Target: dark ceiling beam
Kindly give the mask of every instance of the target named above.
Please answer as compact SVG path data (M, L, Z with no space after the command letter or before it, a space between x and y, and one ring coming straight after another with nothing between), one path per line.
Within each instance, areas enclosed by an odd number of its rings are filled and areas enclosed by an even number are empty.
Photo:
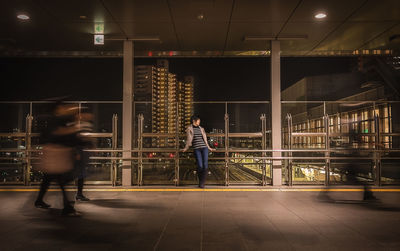
M400 22L397 22L397 23L384 30L377 35L372 38L357 48L359 50L370 43L371 42L380 37L384 34L392 29L394 29L396 26L400 25Z
M235 4L235 0L232 0L232 4L231 9L230 16L227 29L224 45L223 51L222 55L224 55L226 50L228 40L231 24L231 22L233 14Z
M113 21L113 22L117 24L121 32L125 37L127 39L128 39L128 35L127 34L122 27L119 22L117 22L114 16L109 9L105 4L103 0L99 0L101 3L104 9L108 12L111 17Z
M308 35L304 35L292 35L276 36L246 36L244 37L244 41L262 41L281 40L303 40L308 38Z
M182 48L181 45L177 32L175 20L173 16L172 10L169 0L166 0L166 1L168 8L171 20L173 27L173 29L177 43L179 50L183 49Z
M284 29L289 21L303 1L304 0L299 0L297 4L290 14L285 22L282 26L279 32L277 33L276 38L278 38L281 33Z
M341 27L353 16L364 6L366 5L369 0L365 0L361 5L352 12L339 24L332 30L323 38L308 52L304 55L308 55L309 54L317 48L330 36Z

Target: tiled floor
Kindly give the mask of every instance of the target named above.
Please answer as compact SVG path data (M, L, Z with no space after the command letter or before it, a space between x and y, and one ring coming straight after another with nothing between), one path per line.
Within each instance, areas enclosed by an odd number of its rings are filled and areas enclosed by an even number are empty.
M93 200L85 203L79 201L75 206L84 215L79 218L69 218L60 216L61 201L60 192L49 192L45 200L55 208L49 210L37 209L32 206L37 192L0 192L0 250L168 250L353 250L400 250L400 192L379 192L375 195L380 198L380 203L362 203L360 192L330 192L331 202L317 200L318 192L254 191L216 191L208 192L200 191L146 192L131 191L127 192L113 191L102 192L94 191L85 193Z

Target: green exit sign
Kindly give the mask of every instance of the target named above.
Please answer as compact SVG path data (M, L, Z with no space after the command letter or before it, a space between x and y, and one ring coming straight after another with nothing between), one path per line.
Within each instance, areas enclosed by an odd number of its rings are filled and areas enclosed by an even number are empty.
M104 35L94 35L94 44L97 45L104 45Z
M97 34L104 34L104 23L95 23L94 26L94 33Z

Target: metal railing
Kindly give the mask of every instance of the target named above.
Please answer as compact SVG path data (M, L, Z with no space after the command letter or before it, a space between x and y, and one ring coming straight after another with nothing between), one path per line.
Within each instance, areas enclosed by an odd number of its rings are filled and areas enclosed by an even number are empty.
M373 149L355 149L373 155L369 156L335 156L336 154L345 153L347 149L337 149L329 147L332 137L348 137L348 133L332 133L329 129L329 116L327 112L329 103L354 103L356 102L322 101L301 102L283 101L282 104L293 104L302 103L321 104L323 108L324 132L293 132L293 117L289 113L283 128L282 138L288 137L287 149L268 149L268 143L270 139L270 132L267 127L267 115L263 113L256 115L260 119L261 131L248 133L242 132L230 132L230 125L228 107L229 103L245 103L243 102L222 102L197 102L204 104L222 104L225 108L223 133L208 133L208 137L216 137L223 138L224 146L210 156L210 161L217 161L223 171L222 183L227 186L236 183L230 180L232 171L235 164L245 160L253 160L253 162L245 164L259 166L261 170L261 174L254 184L258 184L264 186L270 184L272 179L271 160L283 160L283 168L287 170L287 185L294 185L293 167L299 163L301 164L307 161L322 163L325 174L324 184L329 186L332 169L332 161L347 160L369 160L373 161L374 176L373 180L376 185L382 185L381 164L383 160L400 160L398 156L388 156L388 154L399 153L399 149L383 149L379 144L382 137L393 136L400 136L399 133L392 132L382 133L379 129L379 116L374 116L375 131L361 134L365 136L375 137L375 144ZM92 156L90 160L105 160L110 162L111 180L105 184L118 185L119 163L126 160L132 162L132 167L136 176L134 183L138 185L144 185L144 173L145 167L155 157L149 157L147 153L159 153L157 159L173 162L173 185L179 185L183 183L180 173L183 167L182 160L187 160L189 155L180 152L182 140L187 136L177 130L173 133L158 133L144 132L144 115L137 115L137 123L135 139L137 145L132 149L130 158L121 158L122 149L118 148L118 120L117 115L113 115L111 133L93 133L86 136L101 138L111 138L112 144L111 149L92 149L86 150L93 153L108 153L108 156ZM32 106L35 102L30 102L30 112L26 118L26 132L0 133L0 137L6 137L22 139L26 142L25 149L12 148L14 149L4 148L0 149L2 153L9 152L22 153L16 157L1 156L0 160L17 159L24 162L24 178L18 184L31 185L32 163L37 158L37 154L41 150L32 147L32 140L39 135L32 132ZM293 139L301 137L324 137L325 147L318 149L294 149ZM258 149L251 149L235 148L230 145L230 140L239 138L254 138L260 140L262 146ZM161 138L170 138L174 139L173 147L164 148L152 147L145 147L144 143L146 138L154 139ZM376 107L382 103L391 103L384 101L372 101L374 112ZM282 152L282 157L272 157L272 152ZM84 104L89 102L69 102ZM320 154L322 156L306 156L310 155ZM165 154L173 154L166 157ZM91 183L100 184L96 181ZM110 102L120 104L121 102ZM303 153L305 156L298 156ZM317 109L313 107L309 109ZM2 184L10 184L6 182Z
M18 181L10 181L1 182L1 184L19 184L30 185L38 183L31 181L31 176L34 172L32 161L38 160L41 152L41 147L38 145L32 146L32 140L39 137L40 133L32 133L32 125L33 117L29 113L26 117L26 128L25 132L4 133L0 133L0 137L11 139L23 139L25 142L25 146L23 149L13 148L0 148L0 153L16 153L16 154L20 153L20 156L14 156L10 157L6 156L0 156L0 160L7 160L22 161L21 165L23 166L23 178ZM116 156L116 152L118 145L118 117L115 113L112 118L112 133L101 133L97 132L93 133L84 133L85 138L86 137L99 139L100 138L107 138L111 139L111 151L112 156ZM111 165L110 172L111 181L86 181L87 184L112 184L114 187L117 183L117 160L111 160L110 167ZM93 150L86 150L90 152ZM106 150L110 152L110 149Z

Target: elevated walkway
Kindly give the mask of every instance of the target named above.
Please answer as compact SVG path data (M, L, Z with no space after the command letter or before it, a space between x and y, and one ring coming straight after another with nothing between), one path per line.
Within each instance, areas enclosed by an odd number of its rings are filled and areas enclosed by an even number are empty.
M210 186L203 190L189 186L176 188L166 187L124 188L96 187L87 187L85 194L92 200L88 202L76 202L76 208L84 215L79 218L69 218L60 216L62 204L61 195L56 189L46 195L45 201L53 206L49 211L32 207L38 188L14 187L1 187L0 198L0 232L1 250L169 250L399 250L400 246L398 221L400 221L400 187L376 188L375 195L381 201L368 203L363 201L360 187L341 187L338 191L330 192L331 201L318 200L318 196L323 187L291 187L268 188L240 187L230 188Z

